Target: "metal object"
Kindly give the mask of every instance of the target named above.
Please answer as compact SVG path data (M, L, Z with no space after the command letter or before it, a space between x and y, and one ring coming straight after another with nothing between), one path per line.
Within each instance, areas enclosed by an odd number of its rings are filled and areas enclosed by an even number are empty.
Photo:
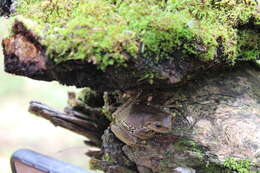
M68 163L55 159L27 149L20 149L13 154L11 158L11 164L12 172L15 173L93 173L95 172L89 171L87 171Z

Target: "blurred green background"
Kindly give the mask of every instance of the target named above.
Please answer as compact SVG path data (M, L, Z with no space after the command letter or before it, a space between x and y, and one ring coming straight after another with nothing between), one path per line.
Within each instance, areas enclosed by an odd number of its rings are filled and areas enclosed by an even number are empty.
M27 112L28 107L30 100L35 100L40 101L58 109L61 110L66 106L67 95L67 91L72 91L77 90L74 88L66 87L54 82L46 82L36 81L23 77L11 75L4 72L3 61L2 47L0 47L0 173L11 173L9 162L11 154L15 151L22 148L27 148L74 164L83 168L88 168L88 159L84 154L88 148L83 143L84 137L75 134L67 130L58 127L54 127L51 123L46 120L37 117ZM6 36L9 22L6 18L0 18L0 41Z

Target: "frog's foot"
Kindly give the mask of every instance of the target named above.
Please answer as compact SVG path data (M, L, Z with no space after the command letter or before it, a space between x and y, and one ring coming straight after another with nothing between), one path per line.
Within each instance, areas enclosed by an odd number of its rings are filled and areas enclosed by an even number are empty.
M128 145L132 145L130 146L137 145L138 143L138 138L134 136L127 130L116 125L112 124L111 125L111 129L112 131L118 139Z

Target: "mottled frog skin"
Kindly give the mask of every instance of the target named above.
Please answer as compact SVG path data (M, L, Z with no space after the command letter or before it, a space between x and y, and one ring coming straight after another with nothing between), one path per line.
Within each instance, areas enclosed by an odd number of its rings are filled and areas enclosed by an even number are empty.
M111 125L111 129L114 134L123 142L128 145L136 145L140 144L146 140L151 138L157 133L167 133L171 131L172 124L172 120L171 115L155 107L137 103L133 102L128 102L120 107L113 115L114 121Z

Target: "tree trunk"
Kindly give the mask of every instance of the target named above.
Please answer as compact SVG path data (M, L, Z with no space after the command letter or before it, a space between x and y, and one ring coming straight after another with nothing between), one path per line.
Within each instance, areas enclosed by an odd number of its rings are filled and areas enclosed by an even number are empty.
M36 110L46 110L46 107L42 107L33 102L31 103L30 110L33 114L43 115L53 123L60 126L84 135L89 139L86 143L100 148L100 152L88 152L87 154L92 157L91 164L94 169L100 169L106 172L149 172L153 173L162 172L179 172L183 173L196 171L201 173L214 172L230 172L234 171L241 172L239 167L232 167L232 159L241 160L241 166L245 161L250 161L250 166L244 168L253 172L259 170L260 162L259 158L260 140L260 70L249 64L244 64L228 70L223 69L201 74L199 78L189 81L182 85L164 90L143 91L140 99L144 103L155 106L170 112L173 117L173 127L171 132L164 135L158 134L153 138L147 141L146 146L129 146L117 139L111 131L108 122L97 120L106 117L102 110L103 104L98 107L92 104L92 108L87 105L91 101L86 99L86 104L74 99L76 97L70 97L71 103L70 107L66 108L64 113L59 113L54 116L49 113ZM123 104L123 101L112 94L110 96L110 105L116 105ZM72 125L78 130L72 130ZM64 120L67 123L59 123Z
M83 60L70 60L56 64L46 54L46 47L40 44L38 37L24 26L22 22L16 21L13 26L13 35L2 41L5 59L5 71L10 73L28 77L39 80L51 81L56 80L63 84L81 87L89 87L96 92L88 92L83 94L84 99L78 100L74 94L69 94L69 106L65 108L64 112L59 112L39 102L31 102L29 111L50 121L55 125L71 130L87 137L86 144L100 148L99 152L90 151L86 153L93 158L91 164L94 169L100 169L112 173L134 172L145 173L190 173L227 172L260 171L260 71L252 63L239 63L235 66L226 68L223 62L215 60L210 62L203 62L194 58L186 59L169 59L156 63L140 58L135 61L128 61L126 67L109 67L105 70L99 70L94 63ZM167 112L172 116L172 130L166 134L157 134L152 138L145 141L145 145L139 146L129 146L118 140L110 129L110 123L115 118L110 115L127 100L125 98L137 93L141 93L138 99L142 104L151 105ZM144 74L157 73L155 78L145 78Z
M4 49L5 61L5 71L13 74L25 76L38 80L51 81L55 80L66 85L73 85L77 87L90 87L95 90L101 91L126 90L134 90L142 88L144 89L165 88L169 88L173 84L188 80L193 76L201 72L220 65L220 62L203 62L194 58L184 59L177 59L169 60L155 64L145 59L142 59L134 61L129 61L127 67L110 67L105 70L99 70L95 64L82 60L69 60L58 64L53 62L52 60L45 55L46 48L40 44L38 37L25 27L22 22L16 21L13 26L13 35L3 40L2 44ZM145 74L150 74L154 72L157 76L153 78L145 77Z
M229 168L233 168L233 171L241 172L242 171L228 165L228 161L231 157L236 160L247 160L251 161L251 172L259 170L260 162L259 158L260 138L260 71L248 65L244 65L229 71L217 71L210 73L204 73L201 78L190 82L180 87L174 87L168 91L156 91L153 93L146 93L145 98L149 97L153 99L148 103L168 109L174 117L172 132L166 135L158 135L147 142L146 147L135 147L124 145L116 139L109 129L104 132L103 139L103 147L104 155L103 159L108 161L110 165L131 168L132 165L127 162L122 163L122 158L126 157L134 163L140 172L190 172L194 171L199 172L231 172ZM116 149L114 146L120 146Z

